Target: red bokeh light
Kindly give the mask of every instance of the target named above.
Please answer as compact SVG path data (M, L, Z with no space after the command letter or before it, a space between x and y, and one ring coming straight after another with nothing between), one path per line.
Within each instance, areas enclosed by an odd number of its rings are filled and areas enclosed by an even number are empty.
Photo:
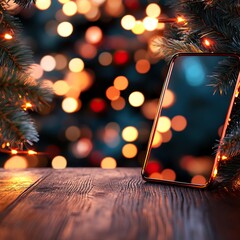
M115 52L113 57L114 61L117 65L122 65L127 63L129 59L129 55L127 51L121 50Z
M149 175L156 172L160 172L162 168L159 162L155 161L150 161L147 165L145 169L145 170L147 173Z
M106 104L104 100L100 98L96 98L92 100L90 104L90 107L92 111L97 112L101 112L105 110L106 106Z

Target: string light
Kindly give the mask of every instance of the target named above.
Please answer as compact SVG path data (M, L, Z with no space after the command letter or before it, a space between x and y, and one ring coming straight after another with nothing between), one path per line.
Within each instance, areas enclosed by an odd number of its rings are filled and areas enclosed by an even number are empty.
M227 156L223 155L221 158L221 160L227 160Z
M206 48L209 48L213 45L213 41L211 39L207 38L203 38L202 43Z
M23 110L26 111L28 109L33 107L33 105L29 102L27 102L23 105L22 106Z
M31 155L36 155L37 153L37 152L32 150L28 150L28 154Z
M14 155L18 153L18 151L14 149L12 149L11 152L11 154L15 154Z
M217 168L215 168L213 172L213 177L215 178L216 177L218 172Z
M178 24L179 23L186 23L186 21L182 16L178 16L176 20Z
M7 33L6 34L5 32L4 37L6 40L11 40L13 37L11 34Z

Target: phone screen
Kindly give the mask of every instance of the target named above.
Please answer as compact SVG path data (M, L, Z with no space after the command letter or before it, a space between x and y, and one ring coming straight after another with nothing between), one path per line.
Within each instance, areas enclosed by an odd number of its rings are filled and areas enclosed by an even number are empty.
M153 127L148 146L148 149L142 173L145 180L156 180L185 183L201 186L205 186L209 182L217 155L216 150L214 147L224 137L226 130L231 107L233 103L236 81L227 88L226 91L220 91L216 84L215 76L226 60L239 62L239 58L234 56L220 55L183 55L174 58L170 64L168 75L164 84L160 99L158 112L154 122ZM227 81L229 77L227 72L223 81Z

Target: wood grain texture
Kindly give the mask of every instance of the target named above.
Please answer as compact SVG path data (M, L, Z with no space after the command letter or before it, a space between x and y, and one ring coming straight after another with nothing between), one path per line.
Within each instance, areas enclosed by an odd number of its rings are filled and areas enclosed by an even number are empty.
M120 168L113 170L105 170L94 168L54 170L47 169L43 170L29 170L22 173L37 176L34 184L30 183L25 195L20 194L12 208L5 214L0 215L0 239L94 239L193 239L239 239L240 233L239 223L240 211L240 196L239 192L232 193L219 191L212 191L165 185L145 183L140 177L140 169ZM0 192L0 199L5 195L11 195L13 190L11 185L18 184L10 181L8 191ZM8 181L8 172L1 171L1 181Z

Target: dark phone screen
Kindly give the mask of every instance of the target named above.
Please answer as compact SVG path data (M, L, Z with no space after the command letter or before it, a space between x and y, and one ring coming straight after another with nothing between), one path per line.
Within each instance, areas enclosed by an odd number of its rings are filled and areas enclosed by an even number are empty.
M204 185L209 181L216 156L216 149L214 152L214 147L221 138L227 128L224 125L233 95L235 87L235 83L225 91L223 93L215 86L216 82L215 75L230 56L201 55L191 56L180 55L172 62L173 66L170 77L166 80L162 94L162 102L155 120L150 141L143 174L146 178L160 180L175 181L200 185ZM232 56L231 60L239 61L239 59ZM224 76L228 78L227 72Z

